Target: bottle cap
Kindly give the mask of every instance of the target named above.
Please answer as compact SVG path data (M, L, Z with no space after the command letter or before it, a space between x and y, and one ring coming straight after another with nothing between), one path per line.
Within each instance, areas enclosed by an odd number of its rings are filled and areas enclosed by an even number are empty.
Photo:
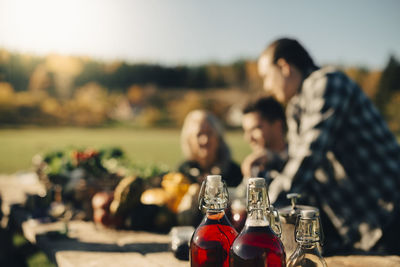
M318 213L316 210L312 210L310 209L308 210L301 210L300 213L301 218L308 219L312 219L320 215Z
M305 210L301 210L299 219L296 224L295 229L295 238L297 242L304 243L308 243L319 242L322 246L323 240L323 232L321 222L319 218L319 212L311 209L307 209Z
M207 179L207 182L210 187L218 187L220 184L222 180L222 179L221 175L208 175L206 179Z
M199 206L200 210L203 207L208 209L212 209L217 210L226 208L229 200L228 196L228 192L225 184L222 179L221 175L208 175L204 181L200 190L199 197Z

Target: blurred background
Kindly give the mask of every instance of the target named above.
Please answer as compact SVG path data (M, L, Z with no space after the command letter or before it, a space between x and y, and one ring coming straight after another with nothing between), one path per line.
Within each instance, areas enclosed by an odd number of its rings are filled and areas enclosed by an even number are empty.
M91 171L117 171L118 163L113 155L125 155L124 166L131 165L144 178L169 171L174 171L183 158L181 151L179 137L183 119L193 109L202 108L210 110L219 117L226 127L227 140L236 162L240 163L251 150L243 139L241 124L241 110L248 101L263 94L256 66L257 58L266 45L277 38L286 36L296 38L304 44L319 65L335 65L356 81L379 108L393 131L400 137L400 15L400 2L396 0L276 1L257 0L253 1L137 0L0 0L0 175L12 175L35 171L35 162L47 161L46 171L54 175L64 174L72 170L71 164L81 157L96 158L95 165L85 166ZM37 253L27 259L27 266L53 266L43 253ZM27 241L20 235L13 235L13 245L24 252ZM103 157L100 164L96 155Z
M253 1L249 3L237 1L127 0L67 0L25 0L0 0L0 173L13 173L31 168L32 157L36 154L67 146L117 146L124 150L131 160L147 163L164 164L173 170L182 158L179 145L180 128L185 114L196 108L204 108L212 111L226 124L228 141L235 158L239 163L250 150L243 140L240 125L240 110L247 101L263 94L256 66L257 57L268 43L279 37L288 36L300 39L319 65L336 65L351 76L377 105L396 134L400 134L400 37L398 33L400 2L395 0L343 1L326 2L316 1Z

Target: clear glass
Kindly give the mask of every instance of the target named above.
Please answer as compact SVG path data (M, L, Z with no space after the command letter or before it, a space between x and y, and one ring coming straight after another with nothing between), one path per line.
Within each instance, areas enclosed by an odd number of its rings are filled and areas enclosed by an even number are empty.
M321 225L318 213L314 210L302 210L296 222L295 231L295 236L296 242L301 243L306 243L319 242L321 243L323 238L322 225Z
M282 232L282 226L281 224L278 210L276 210L271 204L268 211L268 215L269 223L272 229L276 235L280 238L281 238Z
M320 251L319 244L316 242L312 242L314 243L310 243L302 244L298 245L296 249L289 259L288 263L288 267L326 267L327 265L323 257L321 256Z
M296 241L298 245L296 249L290 257L288 263L288 267L292 267L299 266L306 267L308 266L317 267L327 266L327 265L321 254L320 244L323 238L322 228L318 214L316 211L306 210L302 210L296 224L295 231L295 235Z
M208 175L206 179L203 182L200 190L199 195L198 201L200 210L221 210L226 209L229 201L229 196L227 187L225 183L220 175Z
M233 243L230 252L230 267L261 266L286 266L286 258L283 246L279 238L270 227L267 211L269 204L265 180L262 178L249 178L247 198L248 200L248 208L249 212L246 221L245 226Z

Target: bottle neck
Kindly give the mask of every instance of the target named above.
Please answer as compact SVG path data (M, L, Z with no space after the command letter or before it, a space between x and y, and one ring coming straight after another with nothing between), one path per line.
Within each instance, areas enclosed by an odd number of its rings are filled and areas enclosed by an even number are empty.
M298 243L302 246L315 246L319 244L321 239L322 233L322 227L320 226L320 222L318 218L313 218L309 219L309 218L306 219L300 218L296 226L295 231L295 238Z
M316 241L312 242L308 241L309 242L300 242L298 243L301 248L307 250L319 249L319 243Z
M267 218L265 210L261 209L257 208L259 209L251 209L248 214L245 225L248 226L269 226L269 222Z
M209 223L213 221L214 223L216 222L219 224L225 224L228 219L227 218L224 210L223 209L221 210L207 210L205 215L202 221L203 224L205 224Z
M225 213L224 209L209 209L207 210L206 211L206 216L209 218L219 218L224 216L225 214Z
M247 197L248 217L245 224L247 226L269 226L269 222L267 216L266 210L269 205L267 190L264 178L250 178L248 186Z
M221 181L220 175L219 177L208 176L206 180L202 184L199 195L199 209L205 209L212 212L220 212L227 208L228 200L228 192L225 183ZM220 179L208 179L211 177Z

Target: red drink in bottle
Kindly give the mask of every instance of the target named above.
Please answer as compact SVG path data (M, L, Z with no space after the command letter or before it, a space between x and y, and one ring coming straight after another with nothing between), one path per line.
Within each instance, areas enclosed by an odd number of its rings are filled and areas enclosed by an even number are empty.
M229 267L229 250L233 242L237 235L237 233L230 224L224 212L219 213L208 213L205 217L202 222L196 230L193 236L190 248L191 252L191 266L220 266Z
M269 205L265 182L264 178L250 178L248 186L248 208L249 212L246 221L245 226L239 235L235 240L230 251L230 267L255 267L259 266L278 267L282 267L286 266L286 258L283 246L278 236L271 229L267 215L267 208Z
M269 226L245 226L242 232L235 241L232 247L231 261L235 263L231 266L240 266L242 267L247 266L251 267L258 266L266 266L270 267L275 266L285 266L285 255L282 243ZM264 265L267 261L268 265Z
M226 187L221 180L221 176L217 175L212 176L208 176L205 182L203 183L199 198L200 205L207 209L206 215L195 231L191 239L190 246L190 262L192 267L205 267L210 266L214 267L218 266L229 267L229 251L233 242L237 235L236 231L230 223L225 214L224 209L227 206L228 198Z

